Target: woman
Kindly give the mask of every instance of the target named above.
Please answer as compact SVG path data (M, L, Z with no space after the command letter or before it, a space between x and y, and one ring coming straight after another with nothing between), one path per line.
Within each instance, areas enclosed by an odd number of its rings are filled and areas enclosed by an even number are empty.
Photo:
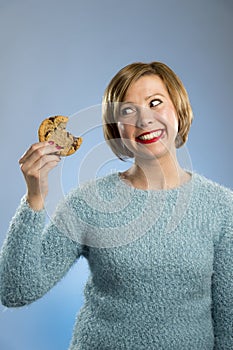
M192 119L192 112L187 93L181 81L172 70L163 63L131 63L118 72L106 89L103 102L103 124L105 138L115 154L121 159L128 157L134 158L134 163L126 172L113 174L92 181L72 191L58 207L54 216L48 226L44 229L44 201L48 191L47 177L49 172L59 161L59 148L47 142L34 144L20 160L21 168L25 177L28 189L11 223L1 254L1 299L3 304L9 307L21 306L32 302L42 296L60 280L79 257L83 256L89 261L90 275L85 288L85 303L78 316L69 350L120 349L228 350L233 348L233 195L231 191L195 173L181 168L175 150L186 142Z

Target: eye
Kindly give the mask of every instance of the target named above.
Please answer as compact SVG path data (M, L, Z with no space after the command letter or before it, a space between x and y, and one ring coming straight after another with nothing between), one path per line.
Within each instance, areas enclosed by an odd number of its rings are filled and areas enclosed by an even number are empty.
M120 113L122 116L126 116L132 114L136 111L134 108L127 106L129 107L122 108L120 112Z
M150 101L150 107L155 107L162 103L163 102L159 99L154 99Z

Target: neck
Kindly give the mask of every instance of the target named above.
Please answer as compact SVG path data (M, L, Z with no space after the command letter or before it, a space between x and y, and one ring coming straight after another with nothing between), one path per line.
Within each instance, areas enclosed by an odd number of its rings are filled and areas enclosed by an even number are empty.
M134 187L141 189L151 189L153 190L174 188L178 187L185 182L189 180L190 175L183 170L180 166L175 156L170 156L170 159L153 159L145 161L139 159L135 159L134 165L124 173L122 174L122 178L129 183Z

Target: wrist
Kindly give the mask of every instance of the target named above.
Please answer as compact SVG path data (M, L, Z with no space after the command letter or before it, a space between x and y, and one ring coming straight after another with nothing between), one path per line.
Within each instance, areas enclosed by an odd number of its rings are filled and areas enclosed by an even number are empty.
M26 200L31 209L33 209L35 211L39 211L44 209L44 198L40 195L36 195L38 196L27 194L26 196Z

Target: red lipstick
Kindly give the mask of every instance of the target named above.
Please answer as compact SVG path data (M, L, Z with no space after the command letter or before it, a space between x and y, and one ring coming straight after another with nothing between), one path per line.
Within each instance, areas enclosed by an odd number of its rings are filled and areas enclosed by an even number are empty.
M151 130L153 131L143 133L136 137L136 142L144 144L148 144L156 142L164 135L164 129L158 129L156 130Z

